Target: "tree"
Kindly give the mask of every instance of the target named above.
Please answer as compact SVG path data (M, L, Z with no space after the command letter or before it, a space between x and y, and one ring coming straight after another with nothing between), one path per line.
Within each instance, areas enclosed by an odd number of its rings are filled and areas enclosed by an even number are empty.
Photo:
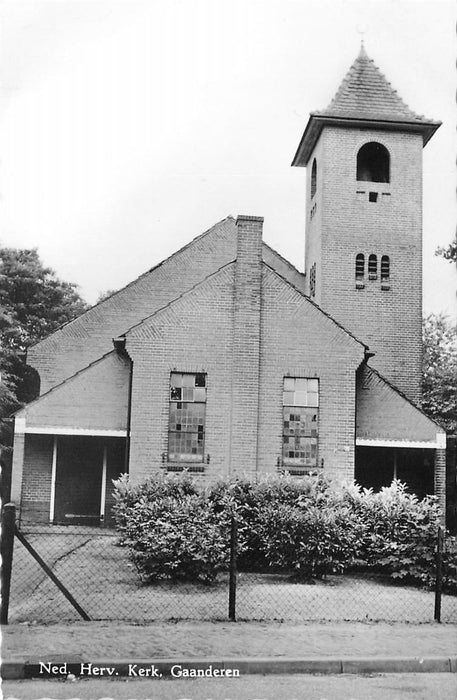
M113 289L109 289L99 293L96 303L97 304L103 301L111 296L117 292L119 290Z
M438 247L435 252L435 255L443 256L442 257L450 262L457 262L457 234L451 243L446 247Z
M84 311L87 307L78 292L75 284L62 281L56 277L54 271L43 265L36 249L24 249L0 248L0 370L1 374L0 395L0 419L25 402L32 399L36 390L33 371L25 363L25 353L26 349Z
M455 433L457 429L457 327L443 314L428 314L423 321L423 356L422 379L422 396L421 405L425 413L442 425L447 431Z

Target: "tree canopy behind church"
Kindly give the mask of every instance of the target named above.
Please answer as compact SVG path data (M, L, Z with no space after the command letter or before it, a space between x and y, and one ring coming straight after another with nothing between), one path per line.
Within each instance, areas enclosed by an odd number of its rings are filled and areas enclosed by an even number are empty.
M36 249L0 248L0 369L1 373L0 394L0 418L4 417L24 402L31 400L35 391L32 373L26 366L24 355L26 349L51 333L63 324L73 319L85 310L87 306L79 294L75 284L63 281L57 278L53 270L44 266Z
M421 405L424 412L444 427L447 431L455 434L457 430L457 327L443 314L430 314L423 319L423 359L422 382L422 398Z

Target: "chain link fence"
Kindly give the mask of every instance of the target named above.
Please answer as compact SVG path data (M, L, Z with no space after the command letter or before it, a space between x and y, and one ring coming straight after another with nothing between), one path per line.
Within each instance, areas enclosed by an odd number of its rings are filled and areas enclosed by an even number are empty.
M396 584L387 576L356 572L329 576L322 580L300 582L289 572L254 573L236 570L234 560L231 571L220 574L215 584L207 585L196 583L163 581L150 584L142 584L126 547L120 546L115 531L83 527L35 527L19 532L14 539L8 620L12 622L54 623L81 619L141 622L159 620L225 620L229 617L240 620L329 621L398 621L419 623L432 622L436 616L436 591ZM440 616L442 622L457 622L457 596L444 594L440 597Z

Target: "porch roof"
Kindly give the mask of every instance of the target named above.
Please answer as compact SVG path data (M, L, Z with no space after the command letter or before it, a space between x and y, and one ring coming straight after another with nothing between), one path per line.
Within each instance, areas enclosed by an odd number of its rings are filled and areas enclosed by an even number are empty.
M126 436L129 394L130 363L126 356L113 351L74 375L27 405L16 413L15 426L15 433L30 433L66 435Z
M397 389L390 384L375 370L364 364L359 369L357 374L356 415L356 445L361 446L386 447L433 448L445 449L446 445L446 433L440 426L429 418Z

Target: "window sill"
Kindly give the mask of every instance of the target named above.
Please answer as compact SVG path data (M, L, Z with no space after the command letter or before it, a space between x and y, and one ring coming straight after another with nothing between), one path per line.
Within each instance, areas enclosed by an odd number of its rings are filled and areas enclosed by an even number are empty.
M322 469L318 467L311 467L301 466L303 467L296 466L292 466L282 465L279 470L284 473L288 473L291 476L303 476L316 475L322 471Z
M365 287L365 286L364 282L356 282L356 289L364 289Z
M169 463L164 465L167 472L171 472L176 473L186 471L190 473L205 473L205 464L187 463Z
M381 283L381 290L390 290L391 286L390 284L386 283Z

